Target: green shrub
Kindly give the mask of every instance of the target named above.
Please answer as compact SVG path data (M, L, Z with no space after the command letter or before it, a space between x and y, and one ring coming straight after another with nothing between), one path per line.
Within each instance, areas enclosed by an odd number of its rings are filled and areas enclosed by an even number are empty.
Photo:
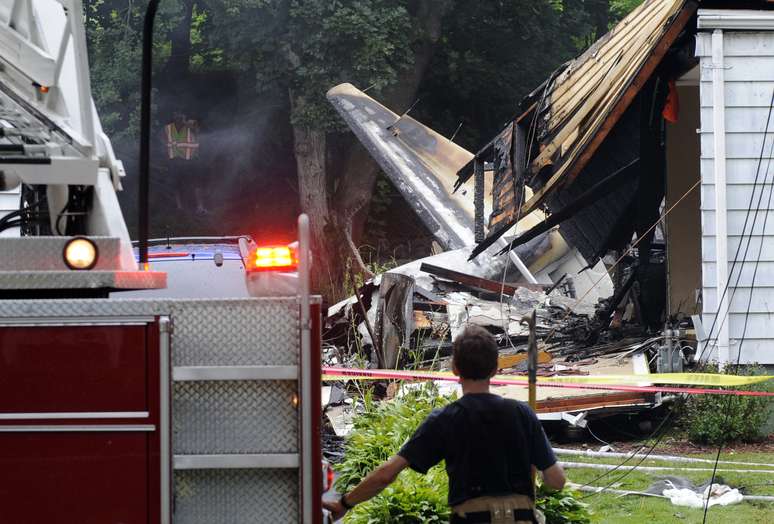
M339 475L335 488L342 493L349 491L374 468L395 454L406 440L433 409L447 405L452 399L439 396L431 383L423 388L391 402L373 403L369 395L365 397L365 411L353 420L354 426L346 445L344 461L336 466L336 470ZM427 475L420 475L412 471L403 472L393 484L372 500L358 506L347 515L346 522L355 524L443 522L449 518L449 510L446 504L448 480L442 463L429 471Z
M547 524L591 524L590 515L587 504L581 502L573 496L573 494L567 490L557 491L548 490L541 485L538 487L536 495L536 505L544 514Z
M683 421L690 440L697 443L715 445L732 442L754 442L764 437L764 429L768 415L767 397L748 397L717 395L690 395L686 402ZM759 365L741 366L735 374L746 375L757 375L765 372ZM736 388L741 390L762 391L772 391L772 383L769 381ZM710 366L701 371L710 372L717 372L717 366ZM728 369L727 373L735 373Z
M349 491L374 468L395 454L406 440L433 409L444 406L455 399L439 396L436 389L431 383L423 388L393 401L374 404L368 395L364 398L365 412L353 419L354 427L346 445L344 461L335 467L339 475L335 488L341 493ZM450 510L447 504L448 479L443 462L430 470L427 475L421 475L409 470L402 473L394 483L373 499L358 506L348 514L345 520L348 524L408 524L434 522L448 522ZM550 493L541 489L538 493L537 505L546 513L548 524L586 524L590 522L586 506L578 501L567 491Z

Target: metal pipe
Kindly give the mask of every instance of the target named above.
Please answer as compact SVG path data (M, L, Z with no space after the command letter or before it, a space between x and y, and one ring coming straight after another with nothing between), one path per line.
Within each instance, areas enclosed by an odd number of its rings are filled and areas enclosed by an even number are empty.
M579 456L586 456L600 458L641 458L647 456L643 453L605 452L590 450L580 450L560 448L553 448L554 453L558 455ZM648 454L647 458L651 460L659 460L673 462L714 464L716 460L712 459L669 455L664 455ZM736 465L774 468L774 464L770 463L758 463L720 460L717 464L729 464Z
M661 495L645 492L613 489L605 487L601 487L585 485L581 485L573 483L568 483L568 487L573 490L592 493L605 492L611 494L624 496L629 495L635 495L662 498L669 498ZM744 501L759 501L774 502L774 497L770 496L742 495Z
M558 462L565 468L582 468L606 470L614 470L622 472L636 470L649 472L672 471L712 472L713 468L704 468L656 466L609 464L591 463L567 461ZM774 470L752 469L730 469L718 468L717 471L727 473L741 473L752 474L756 473L770 475L774 474Z
M171 519L172 503L171 489L172 483L171 429L171 421L170 400L171 396L170 371L170 351L171 319L167 316L162 316L158 318L159 332L159 374L160 378L159 407L159 425L160 455L161 469L160 474L161 524L169 524Z
M144 20L142 57L141 102L140 147L139 185L138 200L138 227L139 249L139 261L143 268L147 267L148 259L149 213L149 163L151 108L152 54L154 23L159 0L149 0Z
M312 400L313 396L311 389L315 387L320 388L319 383L312 385L311 358L320 358L312 355L311 346L310 278L310 230L309 219L306 214L301 214L298 219L299 254L298 275L299 283L298 290L300 310L300 320L301 352L299 360L301 364L300 376L301 418L301 455L302 459L301 470L301 486L302 490L301 519L302 524L311 524L313 517L312 512L313 504L312 497L319 496L314 490L312 468L321 466L310 463L313 456L312 417L313 409L319 409L319 404L314 406Z
M528 351L528 394L529 404L532 409L536 411L536 378L538 355L536 332L536 310L533 310L532 314L528 317L527 322L529 326Z

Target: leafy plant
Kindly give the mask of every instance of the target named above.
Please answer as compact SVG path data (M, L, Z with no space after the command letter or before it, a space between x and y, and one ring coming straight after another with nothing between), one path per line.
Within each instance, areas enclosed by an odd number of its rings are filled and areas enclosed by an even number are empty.
M432 410L446 405L455 398L440 396L432 383L392 401L375 404L368 393L363 398L365 410L353 420L354 427L346 445L344 461L336 467L339 475L335 488L342 493L349 491L371 471L394 454L411 435ZM448 521L450 510L447 504L448 479L443 462L430 469L426 476L410 471L403 472L394 483L373 499L358 506L348 514L345 521L349 524L406 524ZM544 511L548 524L590 524L590 518L586 506L575 499L569 491L553 492L540 488L536 502L539 509Z
M591 520L587 504L581 502L573 496L569 490L553 491L545 488L541 484L536 491L536 505L543 513L546 519L546 524L590 524Z
M698 443L716 445L722 443L739 441L750 442L760 440L764 435L764 427L768 417L768 405L766 397L732 397L720 395L693 395L687 399L683 421L690 440ZM736 370L726 369L727 373L743 375L757 375L765 372L759 365L741 366ZM770 381L746 386L737 389L755 391L770 391L774 389ZM717 366L710 365L704 371L717 373Z
M453 399L438 395L435 387L431 383L424 388L407 394L403 397L390 402L373 403L369 394L364 397L365 411L354 419L354 427L346 446L344 461L337 466L338 478L336 485L337 490L342 493L350 490L372 470L393 455L433 409L444 406ZM448 479L442 463L429 471L427 475L421 475L412 471L404 472L393 484L372 500L356 507L347 517L346 522L357 524L378 524L387 523L400 524L448 521L449 513L446 498Z

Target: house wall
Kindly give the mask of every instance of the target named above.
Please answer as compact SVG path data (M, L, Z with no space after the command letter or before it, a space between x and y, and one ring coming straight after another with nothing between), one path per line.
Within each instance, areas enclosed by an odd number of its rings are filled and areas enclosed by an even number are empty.
M774 212L772 152L774 148L774 113L765 133L774 83L774 17L770 14L747 12L750 31L740 20L746 18L736 11L727 27L723 27L723 15L713 10L711 20L700 10L696 54L700 57L701 147L701 206L703 317L704 329L708 334L718 316L710 338L717 338L720 349L716 354L723 360L723 332L718 329L723 319L723 285L718 286L718 256L726 242L728 285L727 297L729 314L726 326L729 348L728 359L735 363L741 346L741 361L774 364ZM722 32L722 51L723 65L715 64L712 57L713 35L717 30ZM715 139L713 119L719 117L725 128L725 158ZM716 202L716 176L723 177L718 169L725 165L724 201ZM714 83L722 87L724 101L715 114ZM715 211L725 203L726 212ZM726 234L722 234L724 218ZM756 172L760 175L755 186Z
M678 83L679 119L675 124L667 123L666 161L667 167L665 205L668 210L682 199L666 217L666 232L668 275L668 315L680 313L687 315L698 314L697 291L701 291L701 237L700 192L696 190L687 193L699 177L699 137L698 133L700 105L698 79L694 82Z

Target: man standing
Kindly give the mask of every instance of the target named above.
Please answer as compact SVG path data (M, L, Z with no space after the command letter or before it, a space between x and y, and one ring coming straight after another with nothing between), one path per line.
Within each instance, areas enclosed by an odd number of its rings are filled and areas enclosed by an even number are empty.
M541 471L544 484L553 489L562 489L565 482L564 470L557 462L551 447L535 414L526 404L489 393L490 381L497 371L498 353L497 344L489 332L479 326L470 326L453 343L453 373L461 378L463 397L442 409L433 411L396 455L375 469L351 491L341 496L338 501L324 501L323 506L339 520L350 508L375 496L395 480L401 471L408 467L423 474L444 459L449 479L448 502L452 509L451 524L476 523L511 524L537 523L534 507L533 467Z
M200 126L197 120L189 119L182 112L174 112L172 121L164 127L164 138L166 154L169 169L175 173L172 178L176 203L179 211L184 209L182 192L188 193L192 189L195 202L197 215L204 215L208 213L205 203L205 196L203 183L207 174L200 161Z

